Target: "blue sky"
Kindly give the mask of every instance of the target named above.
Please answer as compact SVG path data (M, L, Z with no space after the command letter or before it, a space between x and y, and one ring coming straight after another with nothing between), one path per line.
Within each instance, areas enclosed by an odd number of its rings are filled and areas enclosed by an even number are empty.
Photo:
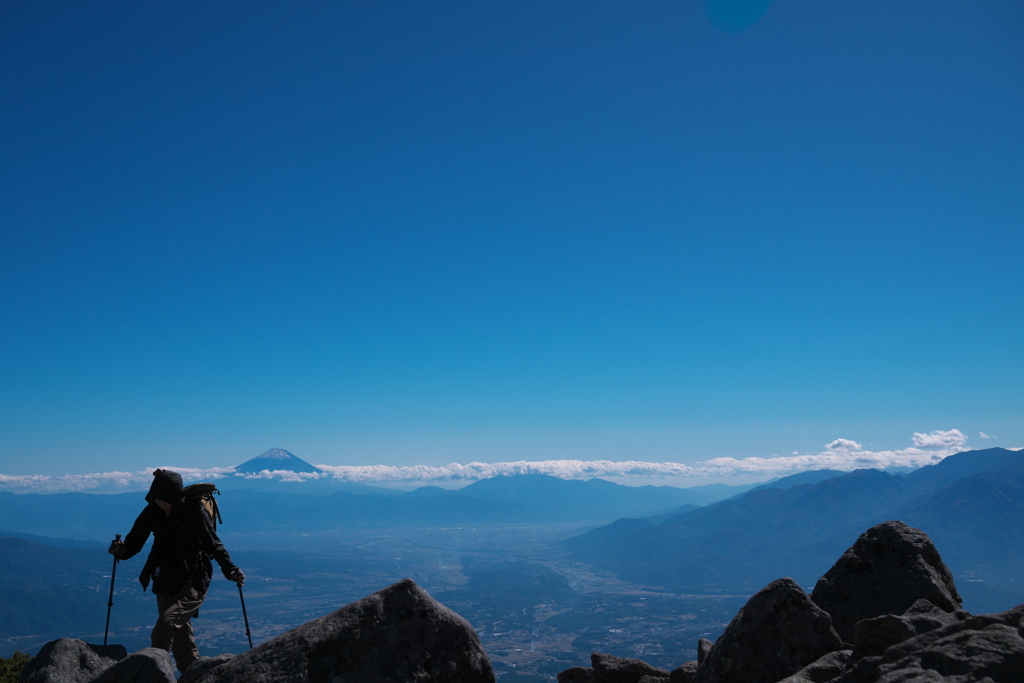
M689 462L812 452L841 437L877 450L908 448L914 432L960 429L973 447L1024 445L1023 355L1024 131L1024 4L989 1L702 3L697 0L644 2L352 2L5 3L0 9L0 289L0 474L46 474L138 469L156 463L227 468L274 446L327 465L417 465L563 458Z

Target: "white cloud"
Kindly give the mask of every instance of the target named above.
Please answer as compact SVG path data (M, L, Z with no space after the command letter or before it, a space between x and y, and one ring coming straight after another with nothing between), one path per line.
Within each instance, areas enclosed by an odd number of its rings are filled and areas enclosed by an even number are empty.
M979 431L979 437L983 439L992 439L996 438L996 437L988 435L986 433Z
M913 437L913 442L915 447L920 448L947 448L963 446L969 438L958 429L953 429L946 431L937 430L926 434L914 432Z
M825 445L825 451L819 453L767 458L754 457L742 459L718 458L698 463L705 474L722 476L746 474L778 476L819 469L831 469L845 471L868 468L882 469L907 467L914 468L934 464L951 455L967 450L964 444L968 438L957 429L946 431L936 431L929 434L914 433L913 438L914 447L896 450L868 451L858 442L846 439L837 439Z
M826 469L849 471L868 468L883 469L899 467L920 467L937 463L948 456L966 449L958 448L937 451L908 448L899 450L871 451L842 450L828 449L820 453L768 458L753 457L742 459L718 458L705 461L701 469L704 474L722 476L746 474L781 476L809 470Z
M657 463L641 461L611 461L551 460L547 461L521 461L498 463L486 463L474 462L467 464L451 463L444 466L414 466L400 467L383 465L361 466L342 466L316 465L337 479L362 483L420 481L442 481L461 480L474 481L501 475L532 474L545 474L566 479L585 479L604 476L646 477L669 476L689 476L694 468L681 463Z
M153 478L153 471L158 468L153 467L135 472L115 472L52 476L40 475L8 475L0 474L0 490L40 493L73 492L108 492L122 490L147 490ZM215 480L231 474L234 468L190 468L163 466L181 474L186 483L190 482Z
M862 451L862 444L851 440L841 438L833 441L826 445L825 448L830 451L843 452Z

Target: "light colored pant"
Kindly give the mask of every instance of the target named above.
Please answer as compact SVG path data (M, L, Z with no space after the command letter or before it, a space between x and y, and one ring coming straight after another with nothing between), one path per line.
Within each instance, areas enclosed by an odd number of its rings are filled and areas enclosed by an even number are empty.
M199 656L190 620L198 611L205 597L197 592L187 581L181 591L174 596L156 595L160 615L152 631L152 647L166 650L173 653L178 671L183 673Z

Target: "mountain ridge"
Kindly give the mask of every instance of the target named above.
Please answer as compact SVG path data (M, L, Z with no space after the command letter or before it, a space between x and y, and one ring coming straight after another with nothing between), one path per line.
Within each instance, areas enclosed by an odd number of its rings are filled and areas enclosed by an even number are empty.
M1000 449L959 453L940 463L903 477L876 470L859 470L813 484L803 484L786 489L756 489L738 497L684 513L647 526L618 521L562 542L575 557L614 572L622 579L677 589L712 582L747 588L786 572L802 583L823 572L828 559L856 538L856 530L889 519L905 519L951 548L951 566L976 582L981 578L1011 587L1012 577L1024 567L1024 501L1024 453Z

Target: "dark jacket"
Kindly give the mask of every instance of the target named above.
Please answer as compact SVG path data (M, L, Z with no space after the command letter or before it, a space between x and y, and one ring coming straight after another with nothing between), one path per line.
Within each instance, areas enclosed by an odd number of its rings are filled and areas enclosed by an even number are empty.
M204 508L196 500L183 500L183 488L180 474L166 470L157 470L149 492L146 497L148 504L139 515L124 542L124 551L119 559L127 559L139 553L152 533L154 537L153 545L139 578L145 590L153 579L153 593L176 594L186 580L203 596L208 589L212 578L211 558L216 559L225 578L237 569L217 535L212 522ZM171 503L173 507L169 517L155 502L156 498Z

